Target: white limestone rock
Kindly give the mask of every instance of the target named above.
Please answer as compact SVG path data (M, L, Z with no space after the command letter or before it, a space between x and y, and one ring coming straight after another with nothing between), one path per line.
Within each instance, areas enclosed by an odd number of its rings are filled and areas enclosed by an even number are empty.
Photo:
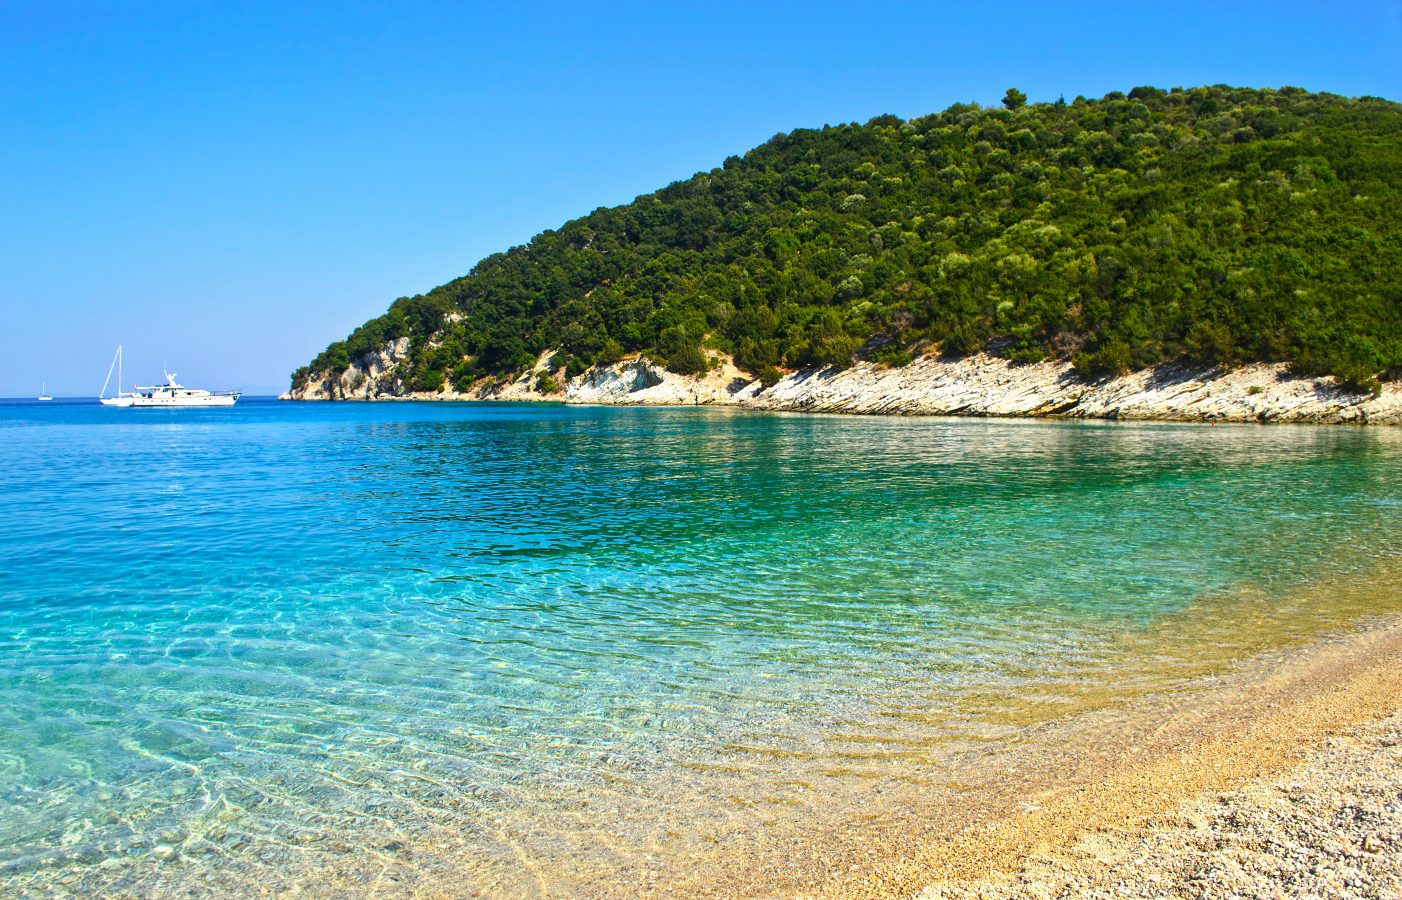
M1066 362L1018 364L982 353L954 361L926 355L898 368L863 362L845 370L806 370L792 373L767 389L723 354L709 352L713 367L702 375L678 375L641 356L595 367L570 380L561 369L550 370L553 351L542 353L533 369L508 382L484 378L465 391L407 392L397 370L407 354L407 339L401 339L353 365L337 379L311 379L303 388L285 393L281 399L523 400L616 405L736 405L754 409L884 415L953 415L999 417L1045 417L1240 422L1288 422L1402 424L1402 385L1389 383L1374 397L1339 389L1332 379L1293 376L1285 364L1255 364L1228 370L1169 364L1097 382L1083 381ZM537 389L539 374L549 373L563 392L546 394Z

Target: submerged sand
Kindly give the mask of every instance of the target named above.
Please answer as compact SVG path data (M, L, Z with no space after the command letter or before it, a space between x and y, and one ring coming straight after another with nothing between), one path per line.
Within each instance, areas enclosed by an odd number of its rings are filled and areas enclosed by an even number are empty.
M1064 695L975 698L982 710L1006 709L1005 727L981 747L894 760L899 769L921 768L908 779L872 779L846 793L744 814L702 842L682 838L697 829L698 810L680 802L666 808L676 835L643 844L619 815L599 810L595 843L615 848L612 855L575 843L553 856L519 844L514 864L489 872L472 866L473 835L449 830L445 820L425 842L406 838L388 822L379 852L325 856L255 886L224 874L169 867L159 880L109 880L97 893L110 896L223 895L239 896L842 897L1350 896L1397 896L1402 844L1402 615L1397 615L1402 579L1395 565L1381 565L1374 577L1324 587L1328 606L1318 606L1317 585L1294 596L1208 598L1125 639L1115 658L1093 664L1105 677L1079 672L1080 696L1071 704ZM659 802L689 796L655 784ZM562 808L553 829L585 811ZM1166 683L1157 676L1167 665L1177 674Z
M1084 706L1050 718L1030 705L1022 737L953 760L958 780L949 791L926 787L873 800L860 815L798 835L785 829L729 843L722 865L698 864L689 872L671 871L648 883L600 887L599 895L874 897L1094 896L1108 884L1109 895L1219 896L1172 879L1167 873L1194 874L1183 860L1194 845L1167 835L1233 812L1212 807L1225 791L1270 791L1282 777L1301 795L1299 841L1315 840L1322 855L1340 846L1364 852L1347 824L1330 819L1331 794L1350 781L1328 741L1341 738L1362 749L1354 763L1381 775L1358 790L1384 794L1402 778L1402 758L1386 740L1402 711L1402 616L1364 612L1396 606L1401 584L1396 566L1385 564L1367 581L1305 587L1297 595L1203 602L1127 641L1121 652L1143 668L1117 661L1111 681L1084 684ZM1192 659L1199 670L1173 688L1136 696L1132 684L1172 657ZM1380 823L1370 842L1402 860L1400 829ZM1307 623L1319 593L1327 594L1335 624ZM1298 895L1283 874L1250 896ZM1391 789L1390 821L1402 821L1402 792ZM1109 840L1122 856L1087 850ZM1373 880L1395 879L1399 862Z
M715 853L693 858L658 857L650 865L601 875L536 871L532 897L869 897L936 898L1402 896L1402 616L1374 619L1303 645L1267 651L1229 671L1203 674L1180 690L1038 726L1021 746L971 756L961 781L977 788L876 802L865 813L804 833L776 822L773 834L749 832L717 845ZM299 886L298 894L317 896L484 896L474 888L404 864L388 864L319 878ZM523 856L523 870L537 865Z

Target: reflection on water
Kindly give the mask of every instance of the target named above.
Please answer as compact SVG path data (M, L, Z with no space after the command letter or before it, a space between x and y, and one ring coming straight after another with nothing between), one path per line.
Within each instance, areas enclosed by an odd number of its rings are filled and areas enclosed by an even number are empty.
M287 884L328 864L349 870L405 857L451 884L514 893L573 885L563 867L605 877L702 853L710 842L787 817L816 820L869 801L875 786L956 783L947 754L1015 736L1025 725L1151 691L1241 655L1399 605L1395 582L1335 603L1319 585L1364 583L1398 561L1400 433L1390 429L1081 424L784 416L728 412L477 405L308 406L250 403L231 411L131 412L74 407L0 407L6 443L0 467L0 883L116 892Z

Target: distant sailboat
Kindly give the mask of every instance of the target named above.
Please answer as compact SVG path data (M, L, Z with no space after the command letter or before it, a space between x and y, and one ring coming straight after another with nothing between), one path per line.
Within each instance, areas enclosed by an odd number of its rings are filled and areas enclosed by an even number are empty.
M49 401L53 400L53 397L47 394L46 386L46 382L41 381L41 390L40 394L36 399L40 401Z

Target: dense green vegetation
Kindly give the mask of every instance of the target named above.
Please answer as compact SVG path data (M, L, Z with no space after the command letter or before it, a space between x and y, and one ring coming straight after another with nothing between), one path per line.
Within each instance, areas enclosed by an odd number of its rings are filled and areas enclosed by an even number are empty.
M704 346L729 351L741 367L772 381L781 367L846 366L858 354L900 365L928 346L954 356L985 349L1018 361L1069 357L1088 378L1184 357L1214 364L1289 360L1305 373L1332 374L1363 390L1402 367L1402 105L1379 99L1218 86L1168 91L1145 87L1096 99L1031 105L1014 89L997 109L962 104L909 122L886 114L867 122L780 134L745 155L621 207L601 209L481 262L466 276L418 296L402 298L293 375L294 385L344 371L350 362L400 336L411 338L406 384L420 391L528 369L546 348L561 348L568 374L640 350L682 373L705 369Z

